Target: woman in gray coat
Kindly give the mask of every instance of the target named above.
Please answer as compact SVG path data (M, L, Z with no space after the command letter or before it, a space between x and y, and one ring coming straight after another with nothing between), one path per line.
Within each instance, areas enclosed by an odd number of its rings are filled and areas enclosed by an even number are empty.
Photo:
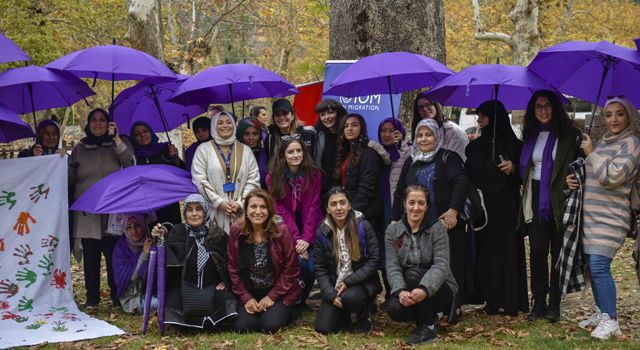
M109 114L102 109L97 108L90 112L85 130L86 135L73 149L69 164L69 186L72 192L71 198L75 200L80 196L90 187L105 176L135 163L132 147L128 139L120 137L115 123L111 121ZM105 256L109 286L111 290L111 299L114 306L119 305L111 261L114 248L118 238L105 232L109 215L97 215L75 211L73 215L73 236L76 240L81 239L82 245L86 294L86 307L96 307L100 302L100 276L101 254Z

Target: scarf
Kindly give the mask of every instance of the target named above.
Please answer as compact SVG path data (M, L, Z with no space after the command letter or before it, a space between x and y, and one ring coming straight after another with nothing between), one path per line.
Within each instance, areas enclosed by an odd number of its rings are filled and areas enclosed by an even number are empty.
M404 139L406 135L406 131L404 127L400 121L395 118L391 117L392 118L387 118L382 121L379 125L378 130L378 140L382 141L380 136L382 128L385 123L391 123L395 131L399 131L402 135L402 139ZM397 161L400 157L399 148L398 150L399 145L398 143L394 143L390 145L382 145L389 154L392 161Z
M227 146L233 144L236 140L236 129L235 120L233 116L229 113L223 111L216 114L212 117L211 122L211 136L215 143L221 146ZM231 119L234 128L232 133L230 137L224 139L220 137L217 131L217 124L219 120L222 116L226 116Z
M149 124L143 121L138 121L133 124L130 129L130 140L134 149L135 155L140 158L147 158L156 156L164 151L168 147L168 143L159 143L159 139L152 129ZM135 133L134 131L136 126L142 126L146 128L151 134L151 142L147 145L140 145L136 140Z
M40 122L37 127L37 131L40 143L43 149L43 154L46 155L54 154L57 152L60 141L60 128L57 122L53 120L49 119L45 119ZM52 148L47 148L42 144L43 134L47 126L51 125L55 127L57 131L58 135L58 139L55 146Z
M84 129L86 136L79 141L86 145L96 146L100 146L113 141L113 137L109 136L107 131L104 135L98 136L94 135L91 131L89 125L91 121L94 117L96 112L101 112L107 118L107 122L111 122L111 118L109 114L105 111L101 109L94 109L89 113L87 123Z
M436 139L436 146L433 151L426 152L420 151L418 147L417 142L414 142L411 151L412 162L420 161L425 162L430 162L434 160L435 156L441 147L443 142L441 135L438 131L439 127L436 121L432 119L423 119L417 124L414 136L414 140L417 140L417 134L421 127L426 127L430 129L434 135Z
M524 141L521 154L519 166L521 179L524 179L525 174L531 160L538 136L541 131L548 131L549 133L544 147L543 154L540 185L538 215L540 219L547 220L551 219L553 215L551 200L551 182L553 167L553 150L557 139L551 123L547 123L546 125L538 124L538 129L536 134Z
M293 197L296 202L301 201L301 195L303 179L303 172L299 170L296 174L292 174L288 168L286 172L287 179L292 192Z
M200 275L209 258L209 254L204 245L205 237L208 232L211 221L207 203L203 196L199 194L191 194L185 199L184 208L184 216L186 219L186 210L189 204L195 203L200 205L202 207L205 214L204 224L196 228L190 225L186 221L185 224L186 230L189 236L194 238L197 246L197 268L198 276Z
M132 252L137 252L141 251L145 241L149 236L149 231L144 218L143 214L136 213L132 213L127 215L127 222L125 222L125 226L124 235L126 237L127 243L129 247ZM131 238L126 229L126 225L130 218L134 217L137 223L142 225L145 233L142 238L137 241L135 241Z

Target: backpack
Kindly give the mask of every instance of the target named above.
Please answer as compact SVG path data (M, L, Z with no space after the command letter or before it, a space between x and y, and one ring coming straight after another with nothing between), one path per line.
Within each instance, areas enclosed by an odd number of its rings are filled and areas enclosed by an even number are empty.
M366 243L366 234L365 229L363 223L363 221L361 221L357 224L358 236L360 245L363 247L363 254L365 259L368 258L368 251ZM326 235L322 234L320 234L320 240L323 247L326 248L327 246L327 240Z
M464 221L475 231L479 231L485 228L489 220L484 200L483 192L477 188L470 182L470 189L465 200L464 210L459 213L460 219ZM448 156L452 151L445 150L442 161L446 168ZM465 167L465 172L467 171Z

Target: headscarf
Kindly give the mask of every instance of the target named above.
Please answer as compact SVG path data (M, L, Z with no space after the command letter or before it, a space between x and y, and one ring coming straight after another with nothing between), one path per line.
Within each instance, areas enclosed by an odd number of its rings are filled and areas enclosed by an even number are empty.
M216 114L212 117L211 122L211 135L215 143L219 145L229 145L233 144L236 140L236 130L237 128L235 124L235 119L232 114L224 111ZM226 139L223 139L218 135L216 126L218 121L222 116L228 116L232 121L233 127L234 129L230 137Z
M249 127L255 127L259 134L259 141L257 145L254 150L258 149L262 147L261 130L261 124L255 117L246 118L242 119L238 122L236 133L236 139L242 142L242 138L244 134Z
M149 124L143 121L137 121L131 126L129 135L136 156L144 158L147 157L152 157L157 155L164 151L164 149L168 147L168 143L159 143L159 139L152 129ZM135 135L135 130L136 126L143 126L150 132L151 136L151 142L147 145L140 145L137 141Z
M91 121L94 117L96 112L101 112L105 117L108 123L111 122L111 116L104 110L100 108L96 108L89 112L87 119L87 123L84 129L86 136L80 140L84 144L89 145L100 146L104 143L112 142L113 138L107 134L108 132L101 136L97 136L92 133L89 125Z
M129 247L133 252L141 250L147 237L149 237L149 232L148 227L146 224L145 219L143 214L135 213L127 214L126 219L124 232L124 236L125 236ZM133 241L126 230L126 226L128 222L131 217L135 217L137 223L142 225L144 231L144 235L137 241Z
M197 267L198 275L200 275L209 258L209 254L204 245L206 235L209 229L211 220L207 202L201 194L191 194L185 199L184 208L185 226L189 237L194 237L197 247ZM202 226L195 228L190 225L186 219L188 205L193 203L199 204L203 209L205 216L205 218Z
M56 153L59 147L60 139L61 135L60 134L60 128L57 122L53 120L49 119L45 119L40 122L37 127L37 132L40 143L43 148L43 154L47 155ZM45 128L50 125L55 127L57 131L58 135L58 139L54 148L46 148L42 143L43 135Z
M412 162L420 161L427 162L431 162L441 147L443 142L441 138L441 134L438 131L438 124L435 120L431 119L422 119L417 125L415 129L414 136L414 140L417 140L417 134L421 127L428 127L432 132L436 140L436 146L433 151L427 152L423 152L419 150L417 142L414 142L411 151Z
M484 115L490 120L486 127L482 128L482 133L480 137L487 138L492 138L494 131L494 122L495 124L496 139L510 140L517 139L517 137L513 131L508 113L502 102L495 100L490 100L482 103L475 111L476 114L482 113Z
M381 132L382 128L385 123L391 123L395 131L399 131L402 135L403 140L406 136L406 131L404 127L398 119L391 117L385 119L379 124L378 131L378 139L381 143ZM383 145L389 154L392 161L396 161L400 158L400 154L398 148L398 143L394 143L390 145Z
M620 96L611 98L606 101L604 111L611 103L620 103L624 107L628 114L629 118L629 125L624 131L619 133L615 135L607 130L602 137L602 138L606 143L610 143L625 137L630 133L634 133L636 136L640 136L640 129L638 125L640 116L637 110L635 105L625 98Z

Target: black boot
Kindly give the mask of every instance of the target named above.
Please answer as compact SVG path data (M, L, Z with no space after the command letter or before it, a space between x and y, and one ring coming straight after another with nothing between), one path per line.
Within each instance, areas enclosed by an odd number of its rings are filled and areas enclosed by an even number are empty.
M559 293L551 293L549 299L549 304L546 311L545 318L554 323L560 320L560 297Z
M531 311L527 317L528 321L533 321L544 318L547 310L546 300L546 296L542 298L534 298L533 305Z

